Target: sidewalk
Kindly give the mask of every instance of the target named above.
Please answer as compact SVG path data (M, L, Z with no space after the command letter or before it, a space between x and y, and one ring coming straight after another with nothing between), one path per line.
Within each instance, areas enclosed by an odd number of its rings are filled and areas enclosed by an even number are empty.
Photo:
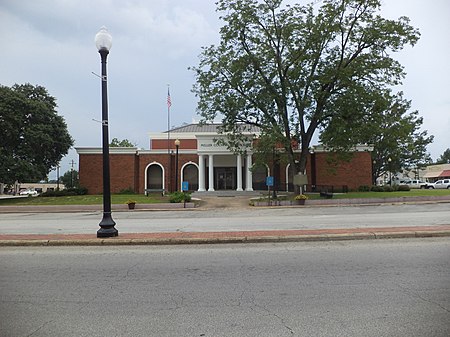
M85 234L0 234L0 246L98 246L121 245L162 245L195 244L240 243L275 242L296 242L321 241L356 240L403 238L450 237L450 224L440 225L389 227L339 228L316 229L310 228L306 229L230 231L200 231L196 232L186 231L135 233L119 232L119 236L114 238L96 238L96 232ZM205 198L200 208L208 209L221 208L233 209L237 208L244 209L249 207L247 198L237 198L233 199L227 198L227 203L221 198ZM70 211L76 211L76 206L68 207L48 206L40 207L2 206L1 212L38 212L46 213ZM87 207L91 210L100 210L100 206ZM313 207L323 207L326 205L309 205ZM87 210L83 205L78 211ZM433 202L449 202L441 199ZM178 211L184 211L183 209L178 207ZM418 202L426 202L424 199ZM341 206L341 202L335 204ZM407 200L402 200L403 204ZM160 205L155 208L163 207Z
M410 238L443 237L450 237L450 225L435 226L392 227L376 228L362 228L306 230L279 230L257 231L211 232L181 232L159 233L119 233L119 237L111 238L96 238L96 234L53 234L39 235L35 234L13 235L0 235L0 246L97 246L120 245L167 245L190 244L208 244L229 243L290 242L325 241L360 240L375 239Z

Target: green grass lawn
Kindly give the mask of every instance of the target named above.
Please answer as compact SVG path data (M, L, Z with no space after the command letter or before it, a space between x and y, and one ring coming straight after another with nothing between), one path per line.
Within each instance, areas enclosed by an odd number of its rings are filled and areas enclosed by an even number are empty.
M30 197L14 199L0 199L0 206L3 205L85 205L102 204L103 200L101 195L83 195L81 196L47 197ZM343 194L334 194L333 198L339 199L352 198L386 198L393 197L416 196L431 196L450 195L450 190L428 190L414 189L410 191L400 192L351 192ZM111 198L112 200L112 204L125 204L127 200L135 200L137 204L168 203L170 198L156 193L148 196L137 194L113 194ZM319 193L315 194L308 194L310 199L320 199Z
M76 196L46 197L30 197L14 199L0 199L0 206L3 205L89 205L102 204L103 200L102 195L78 195ZM113 194L111 197L112 204L125 204L129 200L135 200L137 204L141 204L162 203L169 202L169 197L164 195L164 197L159 194L149 194L148 196L135 194Z
M413 189L409 191L383 192L359 192L337 193L333 194L333 199L345 199L368 198L390 198L397 197L432 196L450 195L450 190L431 190L417 189ZM309 199L322 199L318 193L305 193ZM290 199L296 197L290 194L286 195L282 192L278 192L279 196L285 195L280 198L285 199Z
M405 191L383 192L351 192L344 194L334 194L332 198L384 198L412 196L433 196L450 195L450 190L439 190L417 189L412 189L409 191Z

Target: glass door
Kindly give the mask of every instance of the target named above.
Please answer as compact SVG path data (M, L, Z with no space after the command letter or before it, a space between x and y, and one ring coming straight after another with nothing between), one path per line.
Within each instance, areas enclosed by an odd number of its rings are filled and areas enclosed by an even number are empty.
M235 169L230 167L231 168L216 168L216 187L214 187L218 190L231 190L236 189L235 184L236 186L235 177Z

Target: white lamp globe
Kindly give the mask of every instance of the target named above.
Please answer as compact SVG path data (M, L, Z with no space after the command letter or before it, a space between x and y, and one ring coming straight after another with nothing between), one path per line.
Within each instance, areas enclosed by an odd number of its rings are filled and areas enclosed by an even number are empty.
M95 40L96 46L99 51L103 50L107 50L108 51L111 49L112 45L112 37L104 25L97 34L96 33Z

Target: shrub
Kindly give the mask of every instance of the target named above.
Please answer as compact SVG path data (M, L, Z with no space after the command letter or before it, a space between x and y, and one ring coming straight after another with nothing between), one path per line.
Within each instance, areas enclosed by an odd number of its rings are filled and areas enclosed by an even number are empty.
M135 194L135 193L132 187L128 187L128 188L120 190L118 193L119 194Z
M398 187L398 191L410 191L410 187L407 185L399 185Z
M49 190L41 194L42 197L56 197L69 196L82 195L86 195L88 191L87 188L81 187L77 187L79 188L72 188L61 190Z
M79 187L75 188L70 188L66 190L69 192L73 192L77 195L86 195L88 193L88 189L84 187Z
M303 194L298 194L300 195L296 195L294 199L297 200L307 200L308 198L309 197Z
M394 188L392 186L386 185L384 186L383 187L383 191L386 192L393 192L394 190Z
M376 192L383 192L384 190L382 186L380 186L374 185L373 187L372 185L371 191Z
M170 194L169 199L170 203L180 203L186 201L186 202L190 202L191 200L191 195L188 193L181 192L177 191L179 192L174 192Z
M361 192L366 192L370 191L370 187L366 185L361 185L360 187L359 185L358 191Z

